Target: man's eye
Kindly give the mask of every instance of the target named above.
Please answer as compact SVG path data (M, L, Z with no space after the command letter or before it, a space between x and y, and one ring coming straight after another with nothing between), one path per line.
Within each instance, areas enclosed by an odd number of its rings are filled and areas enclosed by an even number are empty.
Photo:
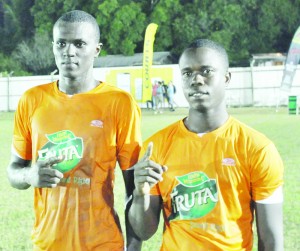
M65 46L66 45L65 42L57 41L59 42L56 42L57 47L61 48Z
M81 48L86 44L83 42L76 42L75 45L77 48Z
M212 74L213 70L211 69L204 69L203 72L204 77L205 75L209 75Z
M64 42L59 42L61 41L57 42L56 41L56 46L59 48L61 48L66 46L66 43Z
M185 77L187 77L191 76L192 73L190 72L184 72L181 74Z

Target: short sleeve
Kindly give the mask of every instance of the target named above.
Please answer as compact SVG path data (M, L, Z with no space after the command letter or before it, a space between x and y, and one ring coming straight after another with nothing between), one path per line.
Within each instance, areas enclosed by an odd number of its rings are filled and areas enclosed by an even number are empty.
M30 123L29 112L26 100L27 100L27 97L26 92L21 98L18 104L18 106L14 116L14 124L13 135L12 148L13 152L23 159L27 160L31 160L32 158L32 147L31 134Z
M252 199L255 201L262 200L267 198L273 194L275 190L283 184L283 175L284 169L282 160L274 144L272 142L257 152L253 154L255 155L251 159L251 185Z
M140 127L141 119L141 113L140 109L137 104L132 97L124 94L123 98L123 102L119 107L117 112L118 116L117 127L117 141L118 161L120 166L122 170L125 170L133 165L137 162L141 146L141 131Z

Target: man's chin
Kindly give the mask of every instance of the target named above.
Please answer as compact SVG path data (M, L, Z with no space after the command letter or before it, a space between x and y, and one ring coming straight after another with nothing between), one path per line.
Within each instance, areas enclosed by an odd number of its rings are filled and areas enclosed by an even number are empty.
M73 79L78 78L78 76L79 74L74 71L64 71L60 72L60 75L65 78L69 78Z

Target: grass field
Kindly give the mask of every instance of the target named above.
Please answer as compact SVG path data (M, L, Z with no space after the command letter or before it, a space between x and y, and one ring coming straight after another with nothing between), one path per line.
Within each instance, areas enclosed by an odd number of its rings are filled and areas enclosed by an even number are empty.
M285 251L293 251L300 250L300 240L299 236L300 220L300 172L298 168L300 167L300 116L288 115L287 108L282 108L277 112L272 108L230 108L230 114L256 129L267 135L276 145L281 155L285 165L285 177L284 194L285 198L284 209L284 224L285 246ZM10 187L6 178L6 167L9 161L12 132L13 117L13 113L0 113L0 198L0 251L23 251L31 250L30 234L33 222L33 211L32 207L33 199L33 190L19 191ZM182 108L174 112L165 111L163 114L155 115L149 110L143 110L142 115L142 128L143 140L158 130L175 121L184 117L187 113L187 109ZM116 202L116 208L119 213L122 223L124 219L122 215L124 196L122 179L119 171L117 171L115 192ZM143 251L154 251L159 250L162 230L162 224L159 230L153 238L143 244Z

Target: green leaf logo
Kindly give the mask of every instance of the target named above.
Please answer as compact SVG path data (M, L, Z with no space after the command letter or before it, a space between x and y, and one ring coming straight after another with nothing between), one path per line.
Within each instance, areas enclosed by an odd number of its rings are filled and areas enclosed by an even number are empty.
M46 136L49 141L55 144L58 144L63 142L67 142L69 140L76 138L76 136L70 131L68 130L65 130L51 134L47 134Z
M60 131L55 133L46 135L46 136L49 141L38 151L38 156L39 154L38 160L45 160L49 158L54 156L59 157L64 156L64 160L56 165L52 167L64 173L69 171L76 167L81 160L83 156L83 142L82 138L76 137L72 132L68 130L63 130L65 131Z
M171 214L168 219L170 220L196 219L200 218L210 213L215 207L218 201L218 194L216 180L214 179L210 179L205 173L198 171L184 175L176 177L179 182L178 186L175 186L170 195L171 197L172 210Z
M179 182L181 184L184 186L189 187L194 187L199 185L209 180L209 179L205 173L198 171L181 176L177 176L176 178Z

